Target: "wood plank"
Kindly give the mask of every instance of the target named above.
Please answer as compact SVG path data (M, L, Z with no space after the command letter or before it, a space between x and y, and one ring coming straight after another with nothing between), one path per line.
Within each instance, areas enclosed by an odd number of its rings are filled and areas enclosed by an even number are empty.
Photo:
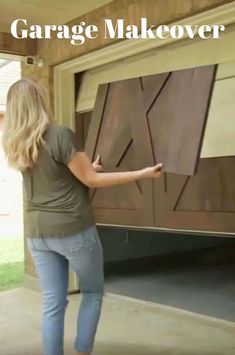
M86 112L79 114L75 114L75 130L78 137L83 147L85 147L85 143L87 138L88 133L91 120L92 112Z
M220 212L235 212L235 171L234 158L225 157L220 159L202 159L200 162L198 174L190 178L187 183L182 194L175 207L175 210L180 211L197 211Z
M211 94L214 82L215 66L210 66L196 68L177 71L173 72L167 81L161 93L148 114L150 130L153 143L154 151L158 161L163 163L163 167L164 171L184 175L193 175L196 170L198 158L201 148L201 143L203 135L209 107Z
M87 138L85 146L85 150L91 160L93 160L95 153L95 149L99 135L99 132L102 120L106 99L108 92L108 84L100 86L97 94L97 98L94 110L92 114L90 129L89 129Z
M170 75L169 73L164 73L162 74L145 76L141 78L142 85L144 98L146 110L148 113L150 106L151 106L153 102L159 94L167 80Z
M235 214L234 212L235 202L234 176L235 172L234 157L224 157L222 158L200 159L197 174L191 177L187 177L173 174L167 174L167 191L164 190L164 179L162 178L157 182L155 182L155 201L157 214L156 215L156 226L161 228L193 231L216 232L224 234L229 233L235 234Z
M117 38L111 39L105 37L105 26L103 26L103 19L108 18L115 22L119 18L123 18L126 24L135 24L140 28L140 18L147 18L150 24L160 25L161 24L180 23L180 20L206 11L220 6L224 4L232 2L234 0L202 0L198 1L192 0L166 0L162 1L158 0L116 0L96 10L77 18L75 13L74 20L68 23L71 26L76 25L82 21L88 24L94 24L100 28L100 34L95 40L87 41L83 46L75 46L71 45L70 41L62 41L56 38L49 41L39 41L40 54L46 53L48 65L55 65L77 57L115 43L119 41Z
M153 163L153 157L149 132L146 118L141 86L139 78L134 80L117 82L101 86L97 95L96 106L92 118L92 123L89 131L86 145L86 149L92 157L99 153L101 157L101 161L105 171L120 171L137 169ZM92 191L91 196L91 201L96 221L100 223L111 221L116 224L125 224L153 226L154 222L154 218L152 198L152 181L147 181L138 184L135 182L128 184Z
M36 56L37 54L37 40L35 39L28 39L30 38L24 39L17 39L13 37L10 33L0 32L0 52L18 55L27 56Z
M132 79L125 81L125 87L126 91L125 94L126 98L125 102L130 121L132 133L135 164L135 169L140 169L154 164L154 158L150 134L149 128L146 116L146 112L143 94L140 79L138 78L136 79ZM145 221L150 224L154 218L153 203L153 184L151 180L145 180L142 182L143 194L143 204L145 207L142 212Z
M117 82L109 84L109 88L106 100L102 118L102 128L99 135L95 151L95 155L99 154L101 156L101 160L104 166L105 170L111 170L117 166L124 152L126 147L129 145L132 138L131 135L131 130L129 118L129 113L125 106L126 101L125 88L125 82Z

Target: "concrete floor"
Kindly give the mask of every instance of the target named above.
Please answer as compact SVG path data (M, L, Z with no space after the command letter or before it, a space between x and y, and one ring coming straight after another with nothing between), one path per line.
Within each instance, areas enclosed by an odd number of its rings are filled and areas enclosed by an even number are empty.
M176 307L197 313L213 317L220 318L235 322L235 254L231 254L230 260L228 262L228 250L221 252L222 248L218 248L206 253L197 253L194 260L184 258L182 262L176 261L160 265L157 261L152 260L148 263L144 260L130 261L122 267L121 263L117 264L113 270L106 273L106 291L118 294ZM220 257L222 256L227 258L224 260Z
M211 318L148 302L107 294L105 298L101 320L98 330L94 355L203 355L235 355L235 323ZM40 337L40 321L41 299L40 293L24 288L0 293L0 355L42 355ZM69 296L70 302L66 316L65 355L75 354L73 350L73 341L77 309L80 299L79 295Z

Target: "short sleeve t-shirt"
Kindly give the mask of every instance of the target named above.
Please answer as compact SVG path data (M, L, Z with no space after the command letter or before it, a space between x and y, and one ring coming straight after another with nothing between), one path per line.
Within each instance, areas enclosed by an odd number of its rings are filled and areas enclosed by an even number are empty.
M88 188L72 174L67 166L75 153L83 150L75 133L71 129L52 123L44 133L43 138L46 144L41 146L40 145L38 158L32 169L28 169L22 172L23 178L24 221L25 231L25 235L29 238L52 237L69 236L80 232L94 225L93 215L90 206L88 192Z

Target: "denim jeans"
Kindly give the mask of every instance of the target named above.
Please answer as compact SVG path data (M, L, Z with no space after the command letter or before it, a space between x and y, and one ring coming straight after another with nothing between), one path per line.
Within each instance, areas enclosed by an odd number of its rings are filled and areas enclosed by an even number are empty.
M74 270L79 278L80 288L82 295L82 299L77 319L77 332L74 346L76 351L81 352L91 352L93 349L94 341L102 305L104 280L103 271L103 252L97 231L95 227L91 227L83 232L70 237L33 238L27 240L29 250L33 258L43 291L43 309L42 332L44 351L44 355L63 355L64 323L64 316L67 303L68 279L69 263Z

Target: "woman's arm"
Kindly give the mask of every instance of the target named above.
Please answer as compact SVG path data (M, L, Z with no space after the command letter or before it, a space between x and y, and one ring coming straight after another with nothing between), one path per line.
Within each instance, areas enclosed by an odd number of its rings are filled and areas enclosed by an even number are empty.
M95 188L112 186L126 183L145 178L158 178L161 174L162 163L157 165L139 170L126 172L102 173L96 172L89 159L87 155L83 152L76 152L70 162L69 161L68 167L75 176L78 179L87 186L91 188Z

